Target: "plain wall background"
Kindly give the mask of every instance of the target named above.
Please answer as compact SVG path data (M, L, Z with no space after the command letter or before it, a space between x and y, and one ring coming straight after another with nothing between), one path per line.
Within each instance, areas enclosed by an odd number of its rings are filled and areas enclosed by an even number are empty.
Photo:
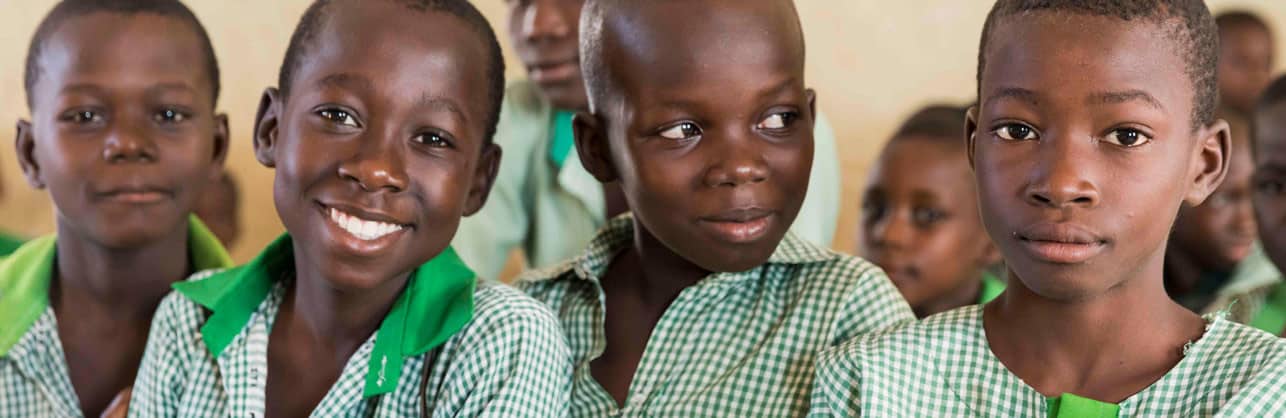
M836 128L844 174L843 213L834 247L843 251L854 251L860 196L867 170L879 149L902 118L922 105L943 100L962 103L973 98L977 43L990 0L796 0L808 41L808 83L818 91L820 105ZM190 0L186 1L209 31L221 65L223 90L218 109L229 114L233 139L228 165L242 189L242 236L233 254L238 261L247 261L283 230L272 204L272 173L254 160L249 136L257 103L263 89L273 84L292 29L309 0ZM53 232L54 210L45 192L28 188L16 163L12 143L15 121L27 115L21 75L31 34L55 0L0 0L0 141L0 172L6 193L0 201L0 229L30 237ZM1278 70L1286 69L1286 0L1209 0L1213 12L1245 8L1259 13L1274 26L1278 42ZM473 0L490 19L508 53L504 0ZM509 54L509 80L523 77L522 68Z

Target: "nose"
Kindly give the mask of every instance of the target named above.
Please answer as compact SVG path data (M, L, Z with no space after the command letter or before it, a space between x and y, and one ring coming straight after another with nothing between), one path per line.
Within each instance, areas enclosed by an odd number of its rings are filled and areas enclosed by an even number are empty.
M1030 204L1058 209L1077 207L1087 208L1096 206L1099 202L1100 196L1096 185L1089 177L1091 168L1082 162L1093 160L1080 156L1085 152L1090 152L1093 145L1087 141L1078 142L1065 136L1061 138L1050 138L1038 145L1040 149L1032 179L1027 185L1026 198Z
M154 162L158 154L155 142L142 130L125 123L117 123L105 139L102 156L107 162L115 164L119 163Z
M873 221L868 230L868 235L871 249L897 249L904 248L908 243L912 234L911 228L908 216L895 212L889 212L880 218Z
M337 174L343 179L357 183L364 190L370 192L388 191L394 193L403 191L407 188L408 178L405 162L400 150L391 149L401 142L391 138L381 140L379 144L364 143L359 146L355 155L339 165Z
M754 144L755 139L742 135L726 135L722 138L712 136L719 134L708 131L704 140L708 143L721 143L722 145L711 150L718 161L708 169L704 180L708 187L737 187L759 183L766 181L769 176L769 170L761 150Z
M532 0L519 17L521 21L521 33L524 40L534 43L549 40L565 38L571 36L574 27L569 21L567 17L563 16L558 9L557 2L569 0Z
M1233 232L1240 236L1253 236L1257 234L1257 226L1255 218L1253 205L1249 197L1247 196L1238 200L1236 205L1229 209L1234 210L1232 221Z

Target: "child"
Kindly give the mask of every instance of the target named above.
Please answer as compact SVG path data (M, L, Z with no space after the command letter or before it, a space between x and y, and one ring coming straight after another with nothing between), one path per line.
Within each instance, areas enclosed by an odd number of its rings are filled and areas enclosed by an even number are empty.
M679 2L592 0L585 5L580 52L590 99L590 112L575 118L577 148L585 167L601 182L619 182L633 214L612 219L579 257L558 266L530 273L518 283L560 315L575 361L571 416L783 417L805 414L815 353L822 348L914 317L889 280L872 264L817 247L787 232L804 199L812 158L813 92L805 89L803 39L796 12L791 1L706 0Z
M568 349L554 318L544 307L509 287L480 283L448 246L461 217L474 213L484 204L501 152L490 140L499 113L504 71L498 43L482 15L465 0L396 1L340 0L313 2L296 28L279 75L279 89L269 88L262 99L255 130L255 157L275 171L274 204L288 232L247 265L180 283L158 310L130 413L141 417L352 416L375 417L554 417L565 415L571 373Z
M195 215L203 221L226 248L231 251L239 236L240 222L239 210L240 206L240 198L237 185L230 173L224 172L208 186L207 191L201 197L194 211Z
M1232 306L1244 305L1253 326L1281 335L1286 335L1286 287L1281 270L1286 268L1286 76L1277 79L1263 93L1253 119L1253 145L1256 168L1252 184L1257 223L1264 253L1275 264L1278 270L1264 269L1277 274L1261 276L1263 280L1246 282L1237 288L1229 290L1227 298L1237 302Z
M1273 34L1267 23L1253 13L1244 11L1235 11L1222 14L1216 18L1220 45L1218 74L1221 99L1226 105L1245 114L1249 114L1254 111L1256 99L1271 79L1276 49Z
M546 268L579 254L607 221L627 210L618 183L599 183L584 167L573 147L572 114L588 109L579 63L577 26L584 0L504 1L509 10L508 28L511 44L527 71L528 79L515 82L508 87L496 140L506 151L491 199L480 213L463 221L453 245L481 277L498 280L511 250L522 249L527 267ZM814 133L816 156L811 172L807 196L791 231L821 246L830 246L840 214L840 166L834 144L834 132L820 116Z
M119 414L142 358L152 315L173 282L202 269L225 267L231 263L224 249L190 212L205 185L220 171L228 143L226 117L215 112L219 88L217 63L204 28L188 8L173 0L69 0L58 3L44 18L30 42L24 81L31 120L18 122L16 147L19 163L30 186L48 190L56 210L56 235L30 241L0 263L0 416L96 417L110 410Z
M1249 122L1246 116L1231 108L1223 108L1216 115L1229 123L1232 141L1232 148L1227 175L1216 191L1199 206L1181 206L1167 246L1164 274L1167 293L1179 303L1195 312L1208 313L1231 308L1230 319L1246 324L1251 319L1245 316L1244 305L1233 304L1222 295L1230 289L1243 286L1246 281L1259 281L1264 274L1264 266L1270 266L1255 246L1256 233L1251 198L1251 178L1253 170L1249 136Z
M986 236L978 213L976 193L962 136L966 109L948 106L931 106L920 111L907 120L884 148L869 178L862 209L862 256L879 266L887 273L919 318L963 306L988 302L1003 291L1004 284L985 270L999 261L999 254Z
M985 227L1006 260L1010 279L1005 293L988 305L967 307L856 340L822 355L812 413L817 416L896 416L1135 417L1284 416L1286 407L1280 383L1286 378L1286 343L1267 333L1212 315L1202 318L1172 301L1164 291L1162 272L1167 237L1180 204L1198 205L1217 188L1226 172L1230 146L1227 123L1215 119L1217 44L1213 19L1201 0L1000 0L988 15L979 52L979 106L970 111L966 132Z

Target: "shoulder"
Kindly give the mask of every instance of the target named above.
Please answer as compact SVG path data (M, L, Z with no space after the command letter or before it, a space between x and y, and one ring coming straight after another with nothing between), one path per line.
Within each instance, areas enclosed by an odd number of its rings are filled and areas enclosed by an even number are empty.
M228 287L230 280L238 269L216 269L201 271L174 285L175 290L170 292L160 303L154 315L153 327L168 333L170 337L181 338L180 335L196 335L199 339L200 329L207 318L209 311L205 306L211 305Z
M479 339L488 344L492 344L502 342L561 340L561 332L556 319L546 306L510 286L498 283L480 282L475 292L474 318L466 328L469 337Z
M1286 360L1286 341L1262 330L1221 318L1216 318L1208 325L1212 329L1221 328L1220 333L1215 335L1204 357L1215 369L1256 369L1273 366Z
M824 352L820 358L822 364L854 368L896 364L897 361L921 361L937 354L933 350L941 349L944 344L962 350L972 346L985 345L985 339L982 335L981 306L970 306L935 315L918 322L907 322L865 334Z

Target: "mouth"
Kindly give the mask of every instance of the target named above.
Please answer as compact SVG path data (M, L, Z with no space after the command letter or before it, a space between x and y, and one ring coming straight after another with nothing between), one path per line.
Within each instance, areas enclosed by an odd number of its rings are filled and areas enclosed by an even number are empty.
M1055 264L1075 264L1085 262L1100 254L1107 248L1109 241L1087 229L1076 225L1059 223L1043 223L1030 226L1016 233L1015 236L1029 252L1038 259Z
M566 82L575 78L579 72L579 58L574 57L564 60L554 60L535 63L528 65L529 78L538 83L553 83Z
M170 198L173 194L171 191L160 187L150 186L129 186L127 187L115 188L97 194L98 199L105 201L119 203L135 205L146 205L159 203Z
M376 242L411 228L407 224L398 222L386 215L371 212L349 207L340 208L333 206L322 205L330 224L352 237L365 242Z
M701 218L699 224L725 241L732 243L746 243L756 241L767 234L776 218L775 213L766 209L756 208L744 208L727 211L713 216Z

